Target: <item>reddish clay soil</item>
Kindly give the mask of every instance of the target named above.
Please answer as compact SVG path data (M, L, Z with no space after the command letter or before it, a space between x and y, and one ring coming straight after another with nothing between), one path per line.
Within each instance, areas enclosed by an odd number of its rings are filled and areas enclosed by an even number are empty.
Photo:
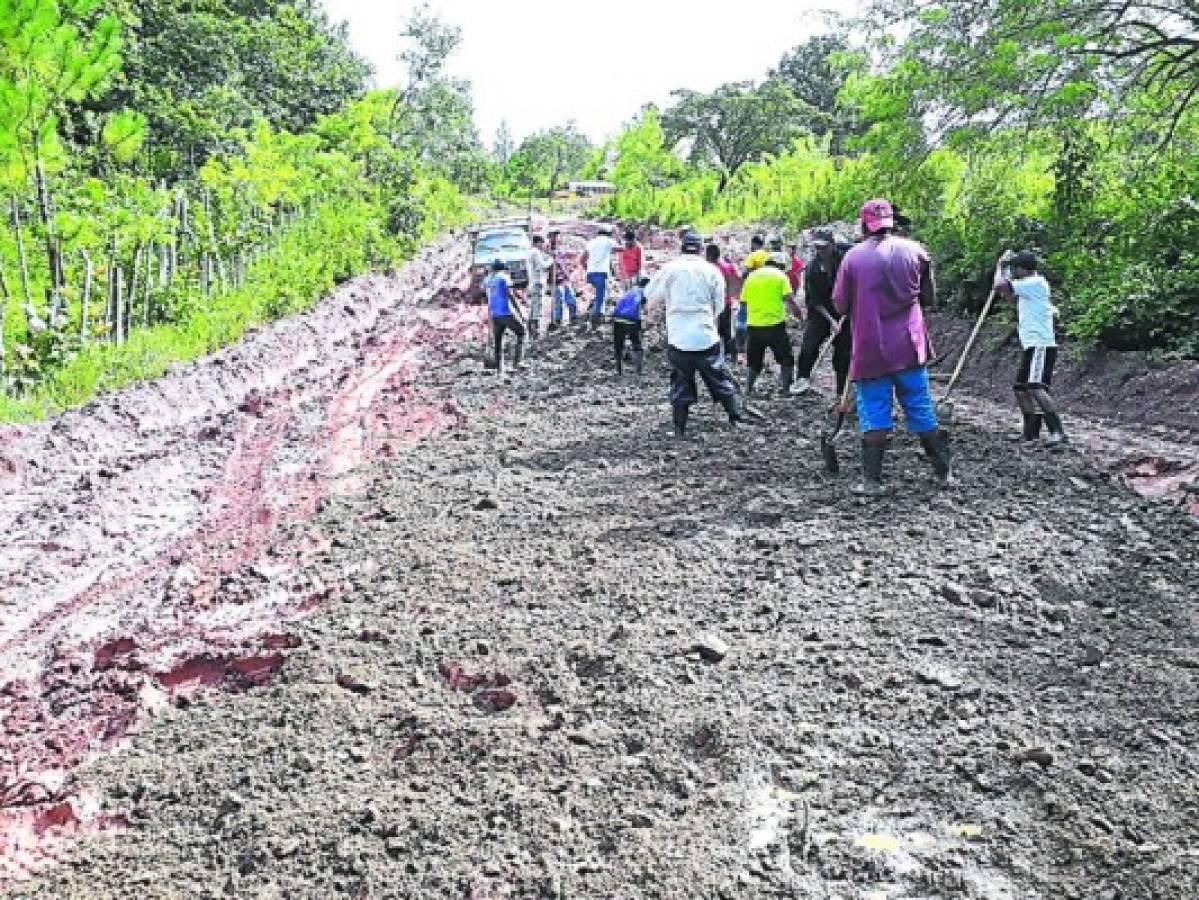
M463 415L444 391L429 383L441 361L456 356L463 339L482 327L482 309L461 304L462 245L450 239L426 250L395 279L368 278L347 286L310 313L250 335L242 343L151 383L121 391L46 423L0 432L0 533L0 659L3 736L0 740L0 880L36 869L55 849L57 838L119 823L94 811L75 781L76 768L94 755L118 747L148 714L202 685L240 691L267 682L296 643L286 624L331 598L332 589L298 589L294 575L329 542L309 521L328 499L357 491L360 468L428 435L463 425Z
M1152 367L1111 354L1065 365L1058 384L1077 453L1010 448L991 432L1010 423L1010 354L989 334L968 372L960 404L961 489L935 492L919 458L898 444L890 475L915 490L866 507L821 474L815 440L828 404L823 396L765 400L773 422L759 431L726 432L706 409L697 411L696 439L678 445L663 426L664 356L657 336L646 380L612 380L607 337L569 330L534 346L531 370L510 380L483 374L484 309L465 303L465 242L453 236L427 249L395 278L362 278L304 315L253 333L237 346L43 424L0 432L0 884L18 897L269 896L540 897L887 896L1089 896L1088 884L1115 885L1113 896L1184 898L1194 855L1193 711L1195 527L1179 510L1198 471L1195 366ZM674 253L673 236L656 232L646 239L653 264ZM565 241L575 255L595 225L571 223ZM963 338L969 323L937 323L943 347Z

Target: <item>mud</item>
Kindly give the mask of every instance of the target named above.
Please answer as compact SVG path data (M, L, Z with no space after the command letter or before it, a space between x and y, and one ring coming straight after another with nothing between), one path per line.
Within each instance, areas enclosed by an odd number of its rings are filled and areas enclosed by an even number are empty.
M57 832L118 824L81 804L73 769L92 755L119 747L132 729L181 691L216 683L238 690L266 682L293 643L284 623L329 598L329 589L300 590L293 577L328 541L320 532L301 528L330 497L354 491L360 467L424 436L461 423L448 393L413 388L417 369L430 374L481 321L481 311L455 302L465 258L460 242L449 240L428 250L393 282L375 277L348 287L308 314L250 336L242 344L150 383L113 395L47 424L5 431L0 446L0 530L7 536L0 554L0 650L4 728L0 749L0 879L29 873L53 855Z
M1199 593L1196 524L1173 505L1139 496L1082 453L1020 452L966 423L955 428L962 484L939 492L912 442L900 439L889 461L890 496L872 504L851 498L848 479L826 478L816 442L827 399L764 400L771 425L733 432L703 403L690 442L670 438L660 348L644 381L614 379L603 338L572 332L542 341L527 372L502 380L482 370L476 317L437 271L458 272L449 245L433 249L401 283L366 282L316 312L307 356L271 332L254 337L280 351L219 396L221 373L242 367L206 361L154 386L112 398L74 420L22 433L4 446L21 485L9 491L4 522L22 541L5 555L4 661L3 714L7 897L1032 897L1192 897L1196 874L1195 596ZM355 294L367 310L345 318L331 310ZM94 427L86 445L53 436ZM211 400L208 412L185 413L193 395Z

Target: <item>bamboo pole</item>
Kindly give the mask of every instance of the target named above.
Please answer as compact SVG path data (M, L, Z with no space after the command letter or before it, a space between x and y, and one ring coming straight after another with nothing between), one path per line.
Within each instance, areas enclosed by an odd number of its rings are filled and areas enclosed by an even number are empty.
M90 308L90 300L94 277L94 266L86 249L81 251L85 268L84 283L81 301L80 339L83 344L88 344L88 332Z
M11 198L11 217L17 249L22 288L25 304L25 313L27 321L27 328L35 313L31 290L27 259L24 244L19 202L14 194Z
M6 373L6 327L8 312L10 308L11 297L2 259L0 259L0 302L0 339L0 377Z
M133 324L134 308L137 300L140 287L140 272L144 248L144 244L139 240L136 245L131 265L128 305L128 311L123 323L126 330Z
M143 326L149 326L152 291L152 266L157 255L155 243L151 242L146 252L143 285L143 313L142 322Z

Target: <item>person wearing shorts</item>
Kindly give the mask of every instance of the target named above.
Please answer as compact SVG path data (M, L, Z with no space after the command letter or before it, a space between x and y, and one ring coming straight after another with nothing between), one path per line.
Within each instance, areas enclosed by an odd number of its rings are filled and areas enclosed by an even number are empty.
M892 205L882 198L867 201L860 210L860 225L864 239L844 256L832 294L836 313L849 317L852 339L850 377L855 384L862 441L863 482L854 489L860 495L877 495L883 492L882 477L885 454L894 428L893 401L899 399L909 431L917 435L941 485L949 484L952 476L947 438L939 428L928 379L927 364L931 350L920 303L930 303L936 294L930 254L920 243L894 235L895 221Z
M1023 430L1010 436L1013 440L1028 443L1039 439L1043 425L1050 431L1045 441L1047 446L1060 447L1067 443L1057 404L1050 390L1057 353L1054 320L1057 311L1052 303L1049 283L1038 272L1038 260L1033 252L1023 251L1014 254L1004 253L997 266L994 285L997 293L1016 301L1018 309L1018 331L1022 349L1014 389L1018 406L1022 414Z

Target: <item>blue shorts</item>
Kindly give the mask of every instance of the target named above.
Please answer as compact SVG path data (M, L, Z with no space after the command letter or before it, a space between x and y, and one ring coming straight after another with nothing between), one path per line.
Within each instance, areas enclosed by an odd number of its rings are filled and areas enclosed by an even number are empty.
M919 434L938 430L938 423L930 389L927 370L924 366L877 378L855 381L857 407L861 432L890 430L894 428L893 405L896 396L903 409L907 428L910 432Z

